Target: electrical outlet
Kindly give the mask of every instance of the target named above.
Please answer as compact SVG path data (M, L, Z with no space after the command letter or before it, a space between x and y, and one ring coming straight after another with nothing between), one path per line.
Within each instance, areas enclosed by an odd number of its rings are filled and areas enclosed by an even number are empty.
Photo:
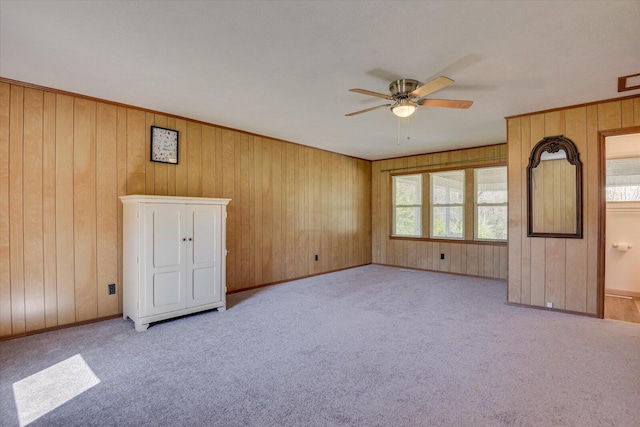
M109 284L108 287L108 294L111 295L116 293L116 284Z
M553 303L551 302L547 302L546 305L547 308L553 308Z
M318 261L318 256L316 253L315 257L315 261Z
M440 259L443 260L445 259L445 254L443 253L440 254Z

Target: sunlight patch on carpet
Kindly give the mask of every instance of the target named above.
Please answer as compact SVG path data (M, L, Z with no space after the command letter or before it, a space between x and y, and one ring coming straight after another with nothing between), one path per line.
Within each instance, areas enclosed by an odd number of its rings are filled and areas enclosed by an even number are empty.
M14 383L13 388L15 402L21 427L27 425L93 387L101 381L86 363L80 354L78 354Z

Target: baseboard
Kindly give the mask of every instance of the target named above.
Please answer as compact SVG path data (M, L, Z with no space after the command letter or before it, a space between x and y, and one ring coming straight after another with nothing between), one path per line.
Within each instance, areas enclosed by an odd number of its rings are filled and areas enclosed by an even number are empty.
M245 288L230 290L232 291L227 290L227 295L236 293L258 289L265 287L293 281L300 280L321 275L337 272L368 265L370 265L373 263L366 263L364 264L356 265L334 270L326 271L309 275L302 276L284 280L272 282L267 283Z
M84 325L113 319L118 318L122 318L122 313L114 315L92 319L84 321L77 322L46 328L15 334L0 337L0 341L2 341L14 339L53 331Z
M640 298L640 292L631 291L627 290L619 290L607 288L605 290L605 294L611 294L615 295L626 296L636 298Z
M397 265L378 263L370 263L373 265L377 265L405 269L420 271L432 272L437 273L449 274L467 277L495 280L502 281L506 282L507 280L502 278L496 277L485 276L473 275L462 273L446 271L429 269L420 268L403 266Z
M543 306L539 306L512 302L507 301L505 304L511 306L519 307L524 308L528 308L540 310L557 312L567 314L583 316L585 317L598 318L597 314L592 314L588 313L569 310L560 309L552 308L548 308Z

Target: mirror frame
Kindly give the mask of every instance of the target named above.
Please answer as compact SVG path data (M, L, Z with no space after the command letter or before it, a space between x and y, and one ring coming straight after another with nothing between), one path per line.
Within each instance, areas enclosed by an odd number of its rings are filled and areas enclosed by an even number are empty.
M562 135L546 137L539 141L532 150L527 170L527 237L575 238L583 238L582 211L582 164L579 158L579 154L575 145L572 141ZM532 177L533 169L539 165L541 158L543 152L555 153L561 150L565 150L567 156L566 160L572 165L576 166L576 233L557 233L537 232L533 230L533 216L532 204L533 186Z

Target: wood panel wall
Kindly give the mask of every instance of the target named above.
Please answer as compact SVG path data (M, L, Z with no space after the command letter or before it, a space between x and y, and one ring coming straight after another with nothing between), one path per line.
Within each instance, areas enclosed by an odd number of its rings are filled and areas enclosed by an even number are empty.
M545 306L550 301L554 308L596 315L597 309L598 221L598 172L598 132L618 129L640 125L640 96L635 98L598 103L511 118L507 119L509 199L509 260L508 301L535 306ZM583 166L583 239L537 238L527 238L527 214L526 169L531 150L542 138L555 135L564 135L576 144Z
M382 264L503 279L507 279L507 246L503 243L448 242L424 240L391 238L391 172L420 171L436 170L446 168L465 168L506 162L507 150L506 143L490 146L376 161L372 162L372 262ZM473 218L467 218L467 230L471 229ZM445 260L440 260L440 254L445 254ZM468 199L466 203L473 203L473 199Z
M122 207L117 196L128 194L147 194L230 198L227 225L227 286L230 291L371 263L371 162L264 137L87 98L0 82L0 337L114 315L122 312ZM180 130L179 165L172 165L150 162L150 125ZM117 283L118 294L107 295L108 283Z

